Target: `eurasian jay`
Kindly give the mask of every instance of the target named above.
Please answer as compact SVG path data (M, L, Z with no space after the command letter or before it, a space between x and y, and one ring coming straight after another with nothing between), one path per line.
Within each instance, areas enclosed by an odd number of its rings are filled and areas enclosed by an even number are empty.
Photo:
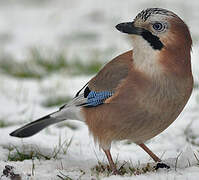
M91 79L76 95L69 103L62 106L59 110L26 125L14 131L9 135L22 138L31 136L37 133L44 128L50 125L64 120L71 119L79 120L86 123L95 140L104 151L108 159L110 166L115 174L117 173L116 166L113 161L110 153L111 143L114 141L129 139L145 150L152 158L156 162L162 161L143 143L162 132L176 119L183 109L187 102L191 94L193 86L193 81L191 67L191 61L190 54L192 43L191 35L187 26L182 19L172 12L165 9L157 8L149 8L140 12L135 18L133 22L120 23L116 27L120 32L127 33L133 42L133 49L122 54L112 60L101 69L96 76Z

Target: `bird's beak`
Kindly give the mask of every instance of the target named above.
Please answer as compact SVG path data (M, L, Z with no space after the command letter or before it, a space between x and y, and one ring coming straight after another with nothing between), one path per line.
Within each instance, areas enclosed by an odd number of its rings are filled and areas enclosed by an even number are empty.
M134 22L124 22L126 23L121 23L115 26L117 30L119 30L121 32L129 34L135 34L140 35L142 32L142 28L138 27L136 27L134 26Z

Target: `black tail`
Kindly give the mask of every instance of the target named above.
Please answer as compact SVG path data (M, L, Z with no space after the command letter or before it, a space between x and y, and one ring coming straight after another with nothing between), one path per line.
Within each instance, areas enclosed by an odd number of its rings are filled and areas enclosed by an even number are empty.
M39 119L24 126L16 130L9 134L12 136L23 138L25 137L29 137L37 133L46 127L50 125L58 122L62 120L59 119L59 120L53 117L50 116L55 113L51 113L53 114L50 114Z

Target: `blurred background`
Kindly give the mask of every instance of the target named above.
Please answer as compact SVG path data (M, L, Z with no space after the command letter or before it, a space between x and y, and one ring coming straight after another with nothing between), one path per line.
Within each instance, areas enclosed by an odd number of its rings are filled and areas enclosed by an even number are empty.
M195 83L193 100L188 105L195 114L199 113L198 107L199 99L199 40L199 0L141 0L137 1L131 0L127 0L123 1L119 0L52 0L0 0L0 126L0 130L6 134L23 124L57 109L61 105L71 99L75 94L103 65L114 57L132 48L131 44L128 40L126 35L119 32L115 29L115 25L121 22L133 20L136 15L143 9L150 7L161 7L173 11L181 17L189 26L193 39L192 62ZM199 143L198 135L190 140L195 143ZM73 125L67 124L67 126L76 129ZM188 131L187 136L193 137Z

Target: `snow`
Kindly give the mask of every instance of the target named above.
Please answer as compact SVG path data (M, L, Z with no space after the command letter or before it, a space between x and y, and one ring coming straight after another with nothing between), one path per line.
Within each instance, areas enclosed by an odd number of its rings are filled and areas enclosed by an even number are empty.
M64 174L72 179L82 179L125 180L130 179L143 180L147 179L160 180L174 179L185 180L194 180L199 178L199 152L199 105L199 92L196 88L184 110L175 122L167 129L162 133L148 142L147 146L152 149L154 153L161 157L166 164L170 165L171 169L161 169L143 174L130 176L127 174L123 176L111 176L107 177L104 172L98 175L92 170L99 162L107 164L106 158L103 152L94 143L92 138L89 134L87 126L81 122L69 120L71 121L66 121L78 127L76 131L68 127L61 128L56 125L51 126L33 137L25 139L20 139L9 136L9 133L25 123L31 121L56 110L58 107L45 108L40 104L46 96L52 96L55 94L73 96L92 76L71 77L64 74L55 74L41 80L27 79L19 79L8 76L4 74L0 74L0 122L2 121L10 125L0 129L0 176L7 165L14 166L14 174L20 174L23 180L60 179L57 175L63 176ZM29 3L24 0L16 1L9 0L0 2L0 52L11 55L19 61L25 59L28 55L30 47L37 47L42 49L51 48L56 51L63 50L67 52L67 56L71 57L77 54L85 61L88 54L97 49L103 51L111 47L114 49L112 54L106 57L101 55L103 62L107 62L111 58L127 50L131 47L130 43L126 40L126 36L116 31L114 27L117 23L132 20L141 9L154 6L163 7L172 10L181 16L190 27L194 43L192 54L192 65L195 82L199 84L199 68L198 64L199 52L199 45L197 37L199 36L198 26L199 24L198 1L167 0L163 1L141 0L137 2L129 0L124 1L106 0L95 1L89 0L79 1L75 0L71 1L67 0L47 1L36 2L30 0ZM127 144L126 141L114 143L111 150L114 160L118 159L119 168L124 162L128 163L124 166L143 167L148 163L155 165L149 157L141 148L134 144ZM16 147L21 151L25 150L31 153L31 150L40 152L46 156L52 156L55 150L60 148L60 144L64 145L56 157L49 160L41 159L18 161L8 161L9 151L9 147ZM84 38L83 35L87 34L91 34L90 40ZM10 179L4 176L0 179ZM71 145L67 146L71 139ZM14 149L11 153L17 152Z

